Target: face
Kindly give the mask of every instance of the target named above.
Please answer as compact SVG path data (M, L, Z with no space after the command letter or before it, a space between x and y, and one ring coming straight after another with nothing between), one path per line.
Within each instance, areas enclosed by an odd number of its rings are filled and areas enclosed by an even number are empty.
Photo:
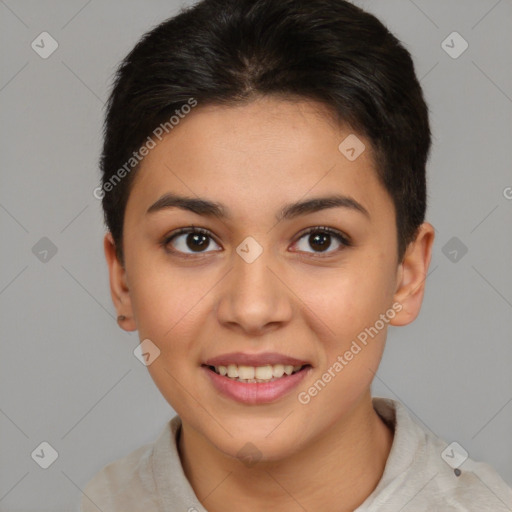
M187 425L226 454L235 455L250 440L269 461L294 453L341 421L367 392L382 355L388 324L409 323L417 313L422 297L407 305L405 282L411 285L428 264L428 251L421 249L417 267L398 265L394 205L377 179L368 140L356 135L366 148L355 160L349 160L337 147L352 132L331 122L320 104L264 98L240 107L198 106L146 156L135 179L127 205L124 226L124 269L113 259L110 242L105 241L110 268L112 292L119 313L129 318L126 330L138 329L140 340L149 339L161 353L147 368L162 394ZM304 369L268 382L237 382L210 369L208 363L223 372L222 366L239 363L242 376L270 378L268 363L277 376L290 365ZM393 303L398 301L403 308L390 319ZM175 202L176 196L205 202ZM251 367L268 367L253 374Z

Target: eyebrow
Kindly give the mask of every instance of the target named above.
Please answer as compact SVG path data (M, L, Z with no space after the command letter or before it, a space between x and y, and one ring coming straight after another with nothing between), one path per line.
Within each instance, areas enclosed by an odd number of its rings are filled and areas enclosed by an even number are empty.
M290 220L300 216L331 208L342 207L358 212L370 219L370 214L366 208L350 196L336 194L323 197L314 198L285 205L276 216L276 221L286 220ZM178 208L195 213L199 215L210 217L216 217L220 219L230 219L231 217L227 208L220 203L200 198L194 198L182 196L172 193L166 193L148 208L146 214L155 212L170 208Z

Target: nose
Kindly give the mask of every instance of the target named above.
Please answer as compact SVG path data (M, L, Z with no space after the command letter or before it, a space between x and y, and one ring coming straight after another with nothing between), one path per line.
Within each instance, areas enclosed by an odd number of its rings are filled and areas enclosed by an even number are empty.
M250 263L235 254L233 267L226 277L217 307L217 314L219 322L228 328L241 330L248 335L257 336L281 327L290 321L293 311L292 294L284 283L276 261L271 256L266 250L254 261Z

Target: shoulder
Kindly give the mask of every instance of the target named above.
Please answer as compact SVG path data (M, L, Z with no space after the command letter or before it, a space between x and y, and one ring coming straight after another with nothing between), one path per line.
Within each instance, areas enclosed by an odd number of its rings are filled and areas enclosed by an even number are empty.
M510 512L512 508L512 490L505 482L494 468L484 462L473 460L461 445L455 442L449 443L432 434L426 433L426 469L431 476L432 481L431 492L440 510L455 511L464 510L469 511Z
M161 510L156 483L153 473L153 458L156 445L165 436L171 434L170 424L168 422L155 442L146 444L133 451L127 455L108 464L95 474L83 490L80 512L96 512L100 510L112 512L125 512L139 510L150 512Z
M383 477L375 492L369 501L370 508L360 510L396 510L423 512L441 511L446 512L472 511L485 512L510 512L512 508L512 490L492 467L486 463L473 460L459 443L448 443L432 432L423 427L401 403L393 400L377 398L374 402L374 406L384 420L395 427L395 436Z

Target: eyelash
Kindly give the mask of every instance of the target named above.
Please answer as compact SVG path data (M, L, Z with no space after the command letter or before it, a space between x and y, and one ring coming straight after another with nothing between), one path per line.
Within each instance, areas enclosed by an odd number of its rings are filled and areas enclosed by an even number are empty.
M180 235L193 233L196 234L202 234L210 238L215 241L215 240L211 232L203 228L192 226L181 228L165 237L160 243L160 244L167 253L173 254L185 258L195 258L205 253L188 254L168 248L168 246L172 240ZM333 253L339 252L343 247L351 247L353 244L349 237L348 237L341 232L332 228L325 226L315 226L307 229L299 234L295 243L297 242L307 235L314 233L320 233L327 234L332 236L341 243L342 247L323 256L324 253L320 252L305 253L314 256L327 257Z

